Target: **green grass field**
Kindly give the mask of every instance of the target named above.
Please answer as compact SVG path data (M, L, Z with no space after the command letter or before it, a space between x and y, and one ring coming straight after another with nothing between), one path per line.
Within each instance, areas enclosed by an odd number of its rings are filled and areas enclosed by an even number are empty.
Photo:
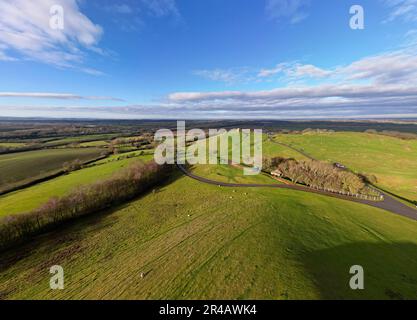
M54 139L49 141L45 141L43 145L50 146L65 144L77 143L90 142L108 140L115 138L119 136L119 134L114 134L110 133L112 134L98 134L84 135L73 137L66 137L59 139Z
M262 153L263 157L275 157L279 156L285 158L292 158L302 160L307 158L293 149L280 145L275 143L269 140L267 134L262 134ZM198 143L203 144L207 149L206 156L208 157L210 153L209 145L208 141L213 140L217 140L217 145L218 155L221 151L220 136L215 136L209 138L206 140L199 141ZM232 158L232 143L233 139L236 135L240 135L241 142L243 141L242 136L242 132L232 131L234 132L229 133L229 138L228 159L231 160ZM252 157L254 152L254 138L253 133L251 133L250 144L250 150ZM241 155L241 160L243 160Z
M321 195L278 188L230 188L202 183L176 172L171 180L140 198L105 212L82 218L54 231L34 238L26 244L0 254L0 299L367 299L417 299L417 222L373 207ZM78 186L106 178L138 158L146 161L152 158L151 151L140 157L126 158L135 153L115 155L99 161L95 165L29 188L0 197L0 216L17 213L35 208L51 197L64 195ZM338 158L343 153L364 172L373 166L366 159L350 154L364 149L368 156L380 157L383 141L378 142L379 136L363 141L361 134L332 134L325 143L296 141L298 136L279 136L279 140L290 143L323 160L341 162L357 170L352 164ZM236 183L280 183L266 175L244 176L241 167L225 165L195 165L192 169L195 174L218 181ZM56 291L49 290L49 267L57 264L63 266L65 273L65 289ZM349 289L349 268L354 265L362 265L365 271L365 290L356 291ZM303 158L300 154L289 148L264 140L264 155ZM414 145L400 145L409 141L400 140L398 147L406 153L395 150L386 159L393 165L402 161L413 163L407 148L413 151ZM412 170L399 167L402 179L413 174ZM326 158L324 147L332 150Z
M235 167L227 165L194 165L192 168L193 172L199 176L214 180L215 181L230 183L243 183L248 184L252 183L267 184L280 184L277 180L272 179L269 175L262 173L259 175L244 175L243 168L239 167Z
M264 140L263 141L263 156L266 157L275 157L279 156L285 158L293 158L299 160L306 160L306 157L296 151L281 145L272 142L265 136Z
M46 182L41 183L31 187L10 193L0 197L0 217L15 214L27 212L38 207L44 203L50 198L56 196L63 196L81 185L89 184L109 177L115 172L128 165L133 161L140 159L147 161L151 159L152 155L148 155L116 161L116 156L96 162L97 165L75 171Z
M111 211L80 220L62 229L34 239L30 243L0 256L0 290L2 298L65 299L194 299L204 298L221 299L310 299L417 298L416 286L417 282L417 222L363 205L332 198L295 191L276 189L227 188L209 185L182 176L157 190ZM365 268L365 291L353 291L348 288L350 266L360 264ZM65 273L65 289L56 291L49 290L49 267L56 264L63 266Z
M0 148L13 148L11 149L19 148L23 147L27 145L26 143L13 142L13 143L0 142Z
M0 155L0 181L1 189L7 188L7 185L22 181L29 181L32 179L43 177L51 173L61 169L64 162L71 161L78 159L82 161L86 161L94 159L100 156L102 150L97 148L79 149L69 148L71 149L52 149L31 151L25 152Z
M275 137L276 140L286 143L303 150L315 158L332 162L340 162L356 172L361 173L372 174L376 176L378 180L377 185L400 196L416 201L417 197L417 140L403 140L396 138L373 134L340 132L338 133L314 133L295 135L279 135Z

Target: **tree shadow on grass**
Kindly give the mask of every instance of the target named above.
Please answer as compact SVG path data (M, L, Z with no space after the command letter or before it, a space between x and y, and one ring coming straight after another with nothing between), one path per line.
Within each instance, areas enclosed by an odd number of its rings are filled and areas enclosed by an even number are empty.
M331 248L307 253L302 257L306 270L319 290L321 299L417 299L417 244L404 242L390 243L380 243L358 242ZM348 284L353 274L348 273L352 265L361 265L364 270L364 290L352 290Z

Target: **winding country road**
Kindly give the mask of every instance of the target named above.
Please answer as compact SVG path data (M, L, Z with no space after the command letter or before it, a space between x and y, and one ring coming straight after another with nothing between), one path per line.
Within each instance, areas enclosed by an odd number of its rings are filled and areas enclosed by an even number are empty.
M346 200L363 204L382 209L398 215L400 215L417 221L417 210L414 209L406 205L385 193L381 192L384 196L384 201L370 201L328 192L317 190L311 188L298 185L276 184L253 184L231 183L220 182L195 175L189 171L182 165L177 163L177 167L186 175L191 178L204 183L214 185L225 187L242 188L240 187L261 188L274 188L289 189L293 190L319 194Z

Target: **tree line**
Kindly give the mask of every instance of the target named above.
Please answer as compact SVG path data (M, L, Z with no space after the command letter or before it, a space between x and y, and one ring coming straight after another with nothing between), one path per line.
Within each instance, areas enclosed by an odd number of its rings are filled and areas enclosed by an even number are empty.
M369 188L361 177L349 171L337 168L333 165L325 162L314 160L304 160L298 161L294 159L287 159L279 157L264 159L263 169L269 173L274 172L282 177L290 180L294 183L300 183L315 188L328 191L356 195L378 196L375 190Z
M153 160L147 163L139 162L132 163L128 168L122 170L110 178L86 186L82 186L62 197L53 197L40 207L27 213L18 214L4 217L0 221L0 249L7 248L15 243L41 231L57 225L74 218L89 215L131 199L148 190L153 186L167 178L172 171L174 167L169 165L158 165Z
M402 132L387 130L378 131L373 129L369 129L365 131L365 133L374 134L376 134L388 136L401 139L404 140L408 140L417 139L417 134L408 132Z

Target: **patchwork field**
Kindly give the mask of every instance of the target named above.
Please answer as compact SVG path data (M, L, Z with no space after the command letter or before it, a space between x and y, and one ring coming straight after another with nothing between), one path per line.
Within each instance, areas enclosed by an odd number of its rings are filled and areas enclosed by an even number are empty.
M34 186L10 193L0 197L0 217L12 214L24 213L36 208L44 203L52 197L62 196L82 185L93 183L99 180L103 180L130 163L139 159L146 161L150 160L153 156L148 154L140 157L127 158L120 160L116 159L122 156L116 156L96 162L96 165L76 171L70 173L46 182L41 183Z
M99 157L103 150L95 148L81 149L49 149L15 153L0 155L0 180L1 190L7 189L8 185L15 184L19 182L26 182L36 178L40 178L59 170L61 170L64 162L72 161L78 159L84 162Z
M52 231L35 236L25 243L0 254L0 299L368 299L417 299L417 221L369 206L313 193L274 188L223 187L204 183L185 176L178 170L166 182L132 201L105 211L71 221ZM417 145L415 141L368 134L342 133L277 135L275 139L322 160L342 163L357 172L377 175L379 186L412 199L416 172L409 168L417 167ZM136 161L147 161L153 158L152 150L138 151L114 155L94 162L87 167L0 197L0 218L29 211L36 208L51 198L65 195L81 186L106 179ZM103 140L81 144L84 148L49 149L0 156L0 174L25 179L58 169L71 157L89 159L101 153ZM191 167L193 174L220 182L272 184L282 183L265 174L246 176L239 165L195 165ZM263 135L263 156L306 159L304 155L288 147L274 143ZM52 291L49 287L49 267L57 264L63 266L65 273L65 290ZM362 265L365 271L365 290L355 292L349 288L350 268L354 265Z
M318 159L333 162L340 162L356 172L361 173L372 174L377 177L377 181L376 185L393 193L411 200L417 201L417 140L406 140L380 135L361 133L337 132L335 133L314 133L291 135L279 135L275 137L276 140L293 146Z
M341 200L294 191L274 189L234 189L207 185L183 176L178 177L154 192L111 211L83 219L64 228L35 239L28 244L0 256L0 290L2 298L69 299L191 299L202 298L227 299L264 298L268 299L369 298L395 299L404 298L417 298L416 286L417 282L417 223L381 210ZM350 266L361 264L366 271L366 291L353 291L348 288ZM48 285L49 277L48 268L54 264L62 265L66 273L65 291L51 291Z
M107 139L111 139L116 137L120 135L117 134L100 134L96 135L83 135L76 137L68 137L60 139L55 139L47 142L46 145L51 145L66 144L77 143L90 142L101 141Z
M14 142L16 143L11 142L11 143L4 142L0 142L0 148L11 148L13 149L22 147L26 146L26 143L18 143Z

